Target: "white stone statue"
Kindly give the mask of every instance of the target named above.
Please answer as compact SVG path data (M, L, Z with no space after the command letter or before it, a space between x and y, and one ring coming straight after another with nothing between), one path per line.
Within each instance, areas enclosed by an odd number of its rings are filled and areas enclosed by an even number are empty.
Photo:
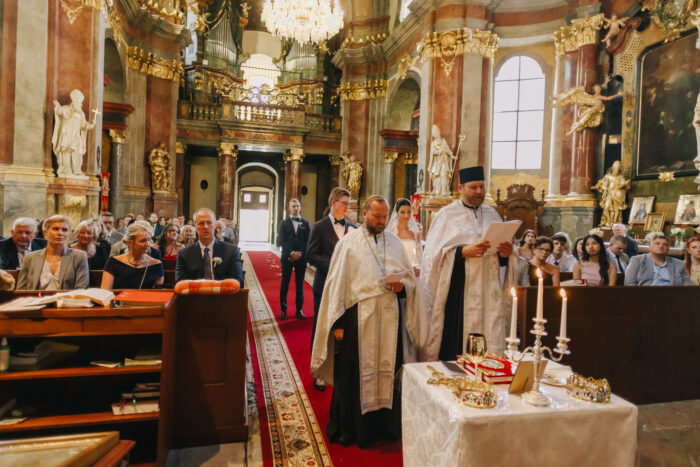
M464 139L464 135L460 135L459 143L456 156L452 151L444 137L443 138L437 125L432 125L431 159L428 168L428 173L431 179L432 187L431 195L446 197L451 197L451 182L455 165L454 161L457 160L461 144Z
M70 93L71 103L63 106L54 100L54 109L55 121L52 142L53 150L57 158L58 166L57 174L60 176L64 175L82 175L82 168L83 157L86 152L86 145L87 131L94 128L96 119L99 112L93 109L95 115L92 122L88 122L82 109L84 96L80 90L75 89Z

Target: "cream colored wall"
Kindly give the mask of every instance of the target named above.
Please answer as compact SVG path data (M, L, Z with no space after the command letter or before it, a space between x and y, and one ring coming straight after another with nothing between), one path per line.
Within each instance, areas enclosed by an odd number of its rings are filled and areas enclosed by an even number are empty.
M242 41L242 45L244 53L249 54L264 54L274 58L279 57L281 52L281 41L273 36L269 33L261 31L244 31Z
M301 214L303 218L311 220L315 218L317 182L317 174L314 172L302 171L302 186L306 186L308 190L307 195L302 195L302 199L300 201L302 206L302 210Z
M535 187L534 197L539 201L541 197L541 190L545 188L545 196L548 185L548 177L542 177L535 174L517 173L512 175L492 175L490 181L490 191L494 200L496 200L496 194L498 189L500 188L501 192L500 200L505 200L507 193L507 187L513 184L529 184Z
M190 207L193 212L197 209L202 207L206 207L216 211L217 193L218 188L217 171L217 159L212 157L193 157L190 171ZM208 187L205 191L201 189L200 184L203 179L208 181ZM187 214L191 216L192 212Z

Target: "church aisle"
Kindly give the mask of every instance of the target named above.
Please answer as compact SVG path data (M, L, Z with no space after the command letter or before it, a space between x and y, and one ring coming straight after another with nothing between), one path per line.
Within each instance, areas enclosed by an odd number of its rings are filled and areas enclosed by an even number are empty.
M283 322L277 320L280 314L279 295L281 273L279 257L270 251L248 251L245 260L246 282L250 292L251 341L255 335L255 345L251 347L255 369L259 406L261 434L263 438L263 456L268 466L271 460L276 465L284 461L296 465L377 465L385 466L402 465L401 443L375 443L371 449L361 449L356 446L347 447L329 443L325 434L332 391L331 386L324 392L315 391L310 373L310 338L313 319L313 296L311 288L312 275L307 272L304 293L304 312L306 320L289 319ZM288 303L293 305L295 296L294 288L290 287ZM292 316L295 310L292 305L287 312ZM301 462L300 455L306 460Z

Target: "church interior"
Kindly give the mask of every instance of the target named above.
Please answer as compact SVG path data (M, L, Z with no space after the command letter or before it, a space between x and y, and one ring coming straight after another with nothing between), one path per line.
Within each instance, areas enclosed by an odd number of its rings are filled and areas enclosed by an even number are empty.
M294 319L294 301L302 290L291 285L289 320L280 293L280 236L293 199L301 206L297 216L312 225L328 217L335 186L349 190L346 221L362 225L368 197L382 195L392 212L397 201L406 198L425 242L441 210L463 196L460 169L483 166L484 201L504 219L522 221L514 238L565 236L575 251L576 239L595 235L608 245L620 224L644 255L659 235L667 239L667 254L696 268L689 246L700 232L700 1L686 0L2 0L0 10L0 236L13 239L17 218L67 217L74 227L110 211L116 223L128 216L156 214L167 226L206 207L230 224L242 256L245 284L238 295L182 295L151 310L128 315L18 315L1 309L13 294L0 296L0 338L9 337L9 351L50 338L66 345L80 345L79 358L120 348L158 347L158 367L133 370L86 366L79 372L65 368L0 372L0 465L27 465L40 448L22 450L22 439L55 436L52 457L72 456L66 443L80 443L82 460L70 465L334 465L502 465L487 442L505 431L522 457L533 455L541 465L598 465L599 458L616 465L691 466L700 458L700 379L693 369L700 333L699 288L568 287L570 342L555 339L555 329L567 326L558 287L546 287L542 299L535 284L514 289L512 340L518 334L521 350L534 341L529 324L544 299L550 336L542 340L577 372L610 380L614 400L595 417L620 431L576 434L591 458L578 457L551 440L581 421L574 415L528 431L528 418L513 427L499 425L491 435L472 433L466 412L454 418L411 401L407 382L424 385L430 373L403 370L403 439L363 447L338 445L326 437L332 389L320 391L310 368L316 268L303 269L303 318ZM134 389L132 414L122 418L96 406L137 385L160 391L160 413L138 413ZM33 409L7 422L3 405L39 390ZM418 428L443 435L434 443L413 430ZM97 446L107 447L112 457L90 457ZM558 455L537 457L534 450L558 449ZM581 279L575 272L563 271L560 281ZM443 441L460 432L459 448ZM462 431L448 431L458 420ZM164 257L166 290L169 268ZM510 323L510 304L503 329Z

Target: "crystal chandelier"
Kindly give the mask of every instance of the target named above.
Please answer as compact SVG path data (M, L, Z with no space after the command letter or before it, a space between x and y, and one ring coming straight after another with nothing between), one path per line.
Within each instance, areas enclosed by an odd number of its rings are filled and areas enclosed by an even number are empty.
M343 25L343 12L338 4L338 0L266 0L263 6L261 17L270 32L277 37L292 39L303 45L308 42L319 43L337 34Z

